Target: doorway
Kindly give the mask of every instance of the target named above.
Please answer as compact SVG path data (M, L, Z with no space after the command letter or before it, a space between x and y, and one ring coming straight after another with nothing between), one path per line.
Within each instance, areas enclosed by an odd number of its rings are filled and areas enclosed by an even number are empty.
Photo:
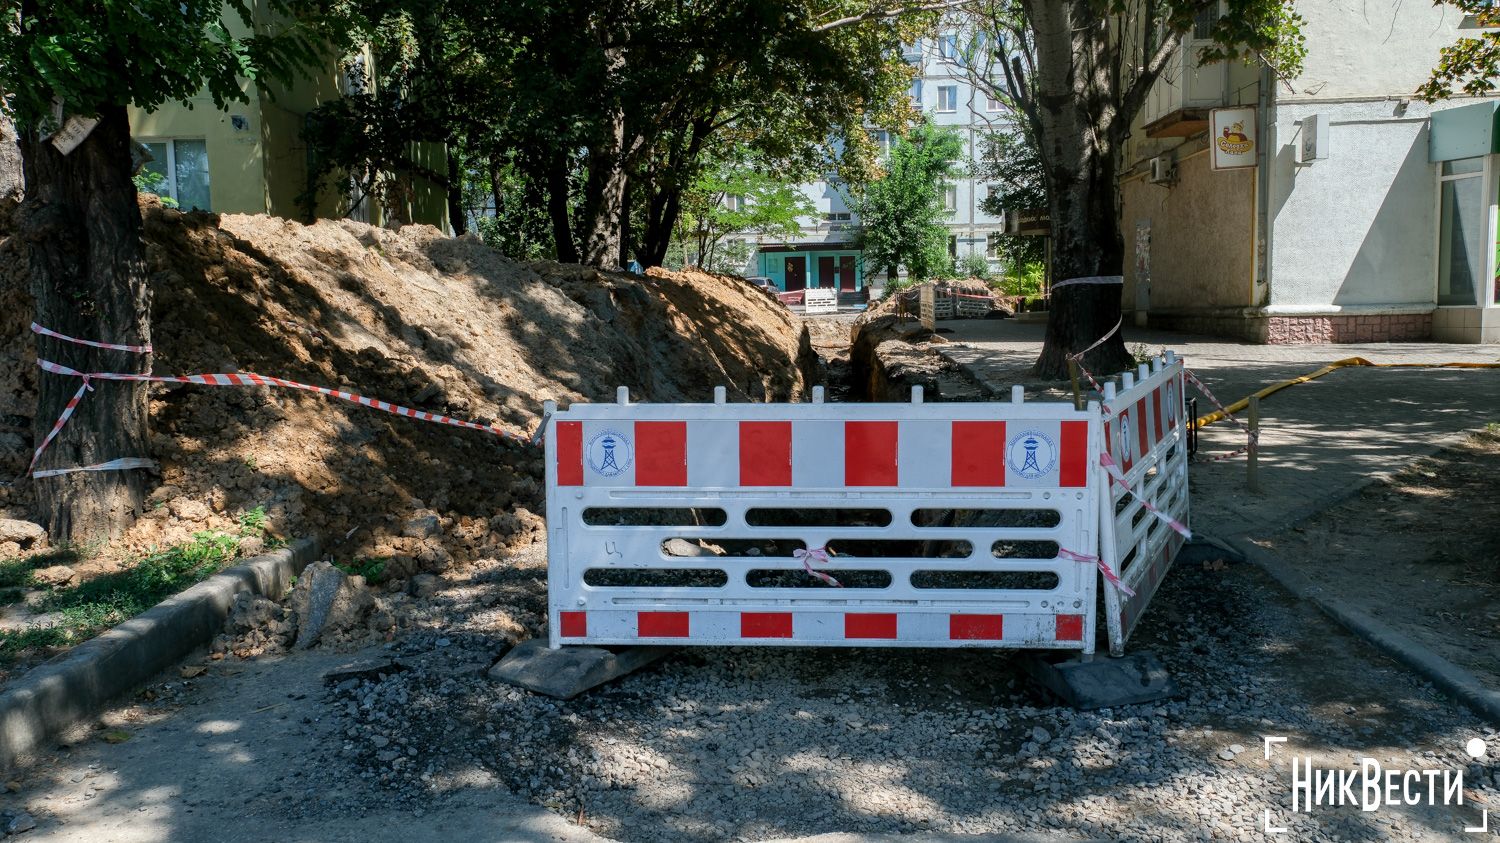
M855 291L858 285L857 281L856 260L854 256L840 256L838 266L838 286L841 291Z
M784 264L785 291L793 291L806 289L806 280L807 260L805 256L797 256L795 257L786 257Z
M838 282L835 267L835 258L831 256L818 256L818 273L816 281L818 287L838 287Z

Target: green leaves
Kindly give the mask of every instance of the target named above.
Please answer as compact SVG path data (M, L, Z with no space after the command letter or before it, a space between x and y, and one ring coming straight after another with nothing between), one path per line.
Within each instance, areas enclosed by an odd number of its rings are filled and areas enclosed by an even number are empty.
M1416 92L1421 99L1432 102L1453 96L1456 90L1470 96L1481 96L1493 93L1496 88L1496 79L1500 74L1500 32L1488 31L1474 37L1459 38L1453 45L1443 48L1430 78ZM1476 28L1500 27L1500 8L1487 0L1447 0L1447 3L1475 19Z
M239 79L269 76L284 79L318 59L319 18L311 4L299 4L296 10L284 0L264 4L241 0L0 0L0 14L7 23L0 27L0 91L6 92L6 105L22 128L40 125L50 116L54 99L60 99L68 113L92 114L104 105L134 105L149 109L171 100L186 101L204 91L219 105L246 98Z
M860 245L865 251L865 265L870 273L893 270L904 264L912 278L920 280L950 269L944 221L951 212L944 206L945 179L954 174L955 164L963 154L963 139L952 129L924 123L892 147L888 171L884 177L868 185L863 196L857 203L862 225Z

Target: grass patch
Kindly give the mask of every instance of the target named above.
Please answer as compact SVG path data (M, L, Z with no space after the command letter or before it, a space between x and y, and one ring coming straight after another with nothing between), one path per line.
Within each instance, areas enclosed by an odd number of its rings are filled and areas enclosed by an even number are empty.
M106 629L145 611L164 599L216 573L235 557L241 537L215 532L196 532L192 541L147 554L122 571L97 577L76 585L51 592L40 602L38 609L43 612L57 612L60 617L57 624L50 627L0 631L0 662L10 662L25 650L37 647L72 645L89 639ZM35 560L26 560L28 579Z

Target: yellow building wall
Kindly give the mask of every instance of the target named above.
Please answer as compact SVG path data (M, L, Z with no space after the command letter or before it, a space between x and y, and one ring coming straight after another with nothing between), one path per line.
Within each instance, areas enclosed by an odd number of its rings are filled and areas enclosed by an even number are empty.
M151 112L132 107L129 111L132 135L138 141L177 139L204 139L209 166L209 193L211 210L220 213L268 213L260 112L255 102L231 104L227 110L218 111L209 96L196 97L187 104L169 103ZM233 118L237 115L244 118L245 129L235 129Z
M1136 308L1138 226L1142 221L1149 222L1150 238L1147 255L1150 281L1149 310L1153 312L1245 307L1252 305L1254 240L1253 229L1255 170L1211 171L1206 150L1177 159L1177 181L1171 185L1154 184L1139 176L1121 181L1122 207L1121 228L1125 243L1125 309Z

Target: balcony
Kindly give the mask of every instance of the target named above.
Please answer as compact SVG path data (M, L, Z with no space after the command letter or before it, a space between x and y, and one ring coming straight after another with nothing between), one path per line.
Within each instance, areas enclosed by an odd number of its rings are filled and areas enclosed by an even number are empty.
M1200 66L1196 57L1204 45L1189 39L1170 61L1152 88L1142 112L1145 133L1148 138L1185 137L1206 131L1209 127L1209 110L1225 105L1228 85L1228 62L1221 62Z

